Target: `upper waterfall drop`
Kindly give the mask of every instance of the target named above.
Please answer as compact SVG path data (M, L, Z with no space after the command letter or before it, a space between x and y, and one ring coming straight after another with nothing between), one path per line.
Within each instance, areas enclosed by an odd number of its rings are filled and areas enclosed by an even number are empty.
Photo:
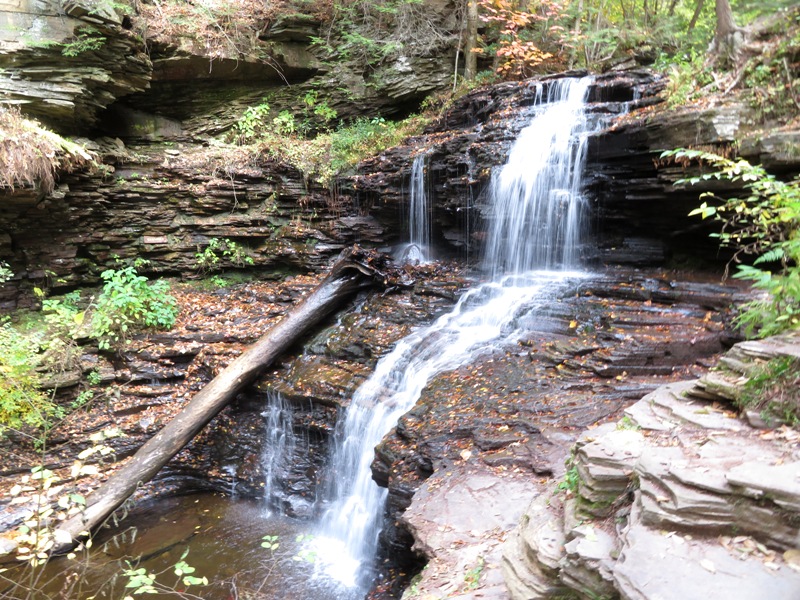
M491 221L484 260L493 281L505 274L518 274L535 269L563 269L577 266L586 205L581 189L586 143L592 125L586 115L585 102L592 79L585 77L580 79L562 78L549 84L546 98L535 105L533 119L520 133L512 147L506 164L493 171L491 187L491 206L488 217Z

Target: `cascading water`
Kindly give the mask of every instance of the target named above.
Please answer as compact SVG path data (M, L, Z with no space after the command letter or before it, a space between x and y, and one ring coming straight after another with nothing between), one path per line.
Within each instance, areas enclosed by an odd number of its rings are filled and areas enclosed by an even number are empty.
M566 270L576 264L583 200L580 194L580 180L587 128L583 107L590 80L563 79L550 84L547 102L535 107L532 122L522 131L509 156L508 163L494 173L492 221L485 260L493 280L465 293L452 311L400 341L392 351L378 362L374 374L358 389L336 431L328 502L314 543L319 565L327 575L343 584L339 598L362 598L369 583L371 567L376 552L387 491L373 483L371 469L375 447L401 416L415 404L428 382L438 374L475 360L480 355L514 341L519 332L517 322L551 297L568 278L580 275ZM532 271L559 267L561 271Z
M294 431L292 408L281 394L273 392L267 392L267 406L263 414L265 418L265 437L263 453L261 458L264 471L264 496L267 503L273 506L278 503L277 496L280 486L279 475L287 471L287 465L291 464L298 441Z
M398 259L410 263L424 263L430 261L431 225L429 216L430 212L430 200L427 192L425 167L428 155L420 154L413 160L410 180L409 209L408 227L409 231L409 242L401 247L398 253Z
M487 241L485 261L493 280L505 273L521 273L534 269L549 269L577 264L585 202L580 189L589 123L583 106L590 81L585 78L580 80L562 79L550 86L546 102L538 106L531 124L522 130L511 150L506 165L495 172L492 181L492 204L490 216L492 222Z

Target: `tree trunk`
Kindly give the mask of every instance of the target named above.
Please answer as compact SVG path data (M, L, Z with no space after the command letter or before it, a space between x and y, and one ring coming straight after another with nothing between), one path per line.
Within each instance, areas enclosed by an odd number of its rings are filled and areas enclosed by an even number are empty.
M465 64L464 79L469 81L474 79L477 74L477 58L478 22L478 4L477 0L467 0L467 21L466 32L465 55Z
M211 381L168 423L137 451L134 457L115 473L87 499L87 506L83 512L60 524L57 531L57 539L66 539L65 532L74 542L57 544L53 552L65 552L107 519L141 485L147 482L179 451L240 391L255 379L259 373L301 338L305 333L358 291L378 281L385 283L386 275L375 263L388 261L378 259L381 255L366 252L356 247L339 258L330 273L308 297L292 309L253 345Z
M697 3L695 7L695 10L689 23L687 29L687 33L690 33L695 27L703 8L704 4L704 0L697 0Z
M729 0L715 0L716 26L716 30L715 37L718 39L727 38L738 29L734 20L731 6Z
M729 0L715 0L716 23L715 36L710 49L712 57L712 61L720 61L723 63L736 63L739 52L744 42L743 30L737 26L734 20L732 9Z

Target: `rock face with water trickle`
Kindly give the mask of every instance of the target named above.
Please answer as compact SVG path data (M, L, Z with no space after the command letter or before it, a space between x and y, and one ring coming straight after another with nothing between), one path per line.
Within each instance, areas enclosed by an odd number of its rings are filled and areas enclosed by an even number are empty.
M502 473L528 473L534 479L562 476L569 443L579 430L618 413L623 407L665 382L704 372L705 361L723 350L730 341L726 312L732 290L713 284L691 283L654 274L650 278L631 271L620 271L578 281L538 311L536 317L522 324L525 331L517 345L487 355L480 362L438 375L430 382L416 406L399 420L397 427L378 447L373 469L375 480L389 487L388 505L391 517L404 521L415 517L402 515L409 509L413 516L416 491L433 472L440 476L454 465L477 465ZM399 550L408 539L402 530L386 529L387 543ZM440 556L441 549L426 557Z
M547 490L534 500L506 548L503 568L513 600L532 600L562 594L592 595L627 600L665 600L698 597L713 589L715 595L745 599L797 597L800 592L800 563L798 556L800 493L800 463L796 450L800 435L788 426L769 430L759 419L743 418L729 403L730 396L739 396L747 379L769 360L800 357L800 345L796 336L739 344L720 362L720 369L698 380L662 386L625 410L624 420L585 432L574 446L566 484Z

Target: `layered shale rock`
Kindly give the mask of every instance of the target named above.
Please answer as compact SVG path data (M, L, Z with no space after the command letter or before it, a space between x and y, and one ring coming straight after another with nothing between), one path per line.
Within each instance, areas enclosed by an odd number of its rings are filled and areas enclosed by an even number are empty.
M152 66L142 39L130 31L130 19L115 9L112 2L38 0L0 1L0 92L8 102L21 106L25 113L36 117L59 132L72 133L85 131L96 123L101 112L119 98L146 89L150 82Z
M574 447L564 482L535 498L505 553L504 570L512 599L550 598L554 592L579 598L603 597L630 600L691 598L714 588L714 594L744 599L769 598L791 599L800 594L800 567L797 560L800 531L800 434L786 426L774 430L754 428L727 403L727 398L715 392L720 375L714 371L702 379L663 386L625 410L623 420L585 432ZM796 357L800 351L796 336L739 344L722 360L755 369L757 361L767 358ZM736 378L728 377L727 391L740 390L747 379L740 370Z
M199 275L197 256L213 238L235 240L254 259L251 268L266 275L293 273L322 268L346 246L355 242L378 244L383 240L383 226L370 217L357 215L347 199L332 200L327 189L307 182L300 171L286 165L228 150L225 154L191 146L137 146L108 173L78 174L62 177L57 193L47 198L19 198L0 215L0 257L9 263L16 276L0 292L2 307L31 301L30 288L43 283L56 290L96 284L103 269L116 267L117 258L144 258L152 262L142 272L186 276ZM233 270L245 266L227 263L223 266Z

